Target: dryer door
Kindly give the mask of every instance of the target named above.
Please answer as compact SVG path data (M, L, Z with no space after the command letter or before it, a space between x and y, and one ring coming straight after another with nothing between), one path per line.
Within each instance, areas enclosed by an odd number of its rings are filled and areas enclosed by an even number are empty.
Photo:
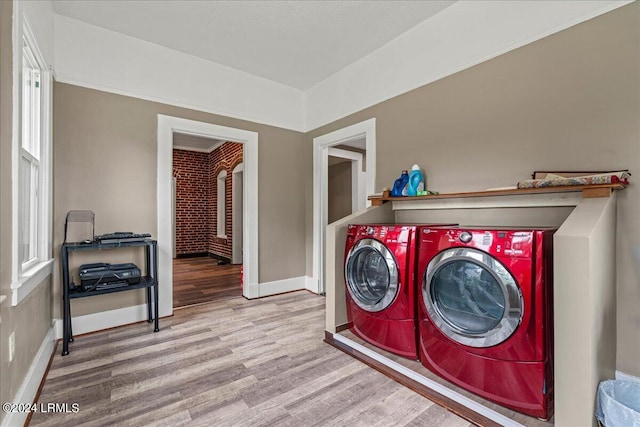
M382 243L373 239L362 239L356 243L348 253L345 264L345 277L348 291L354 302L361 308L369 312L378 312L390 306L397 296L398 290L398 267L396 259L390 250Z
M521 291L514 278L501 262L485 252L470 248L451 248L438 253L428 264L422 283L422 296L428 314L432 321L443 333L456 342L473 347L488 347L496 345L508 339L520 324L523 314L523 300Z

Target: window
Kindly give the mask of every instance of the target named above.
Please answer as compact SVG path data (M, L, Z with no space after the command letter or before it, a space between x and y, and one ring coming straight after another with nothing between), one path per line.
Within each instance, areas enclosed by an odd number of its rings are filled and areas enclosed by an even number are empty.
M23 58L21 86L22 90L21 126L19 194L20 201L19 212L19 259L22 271L29 270L38 260L37 246L39 228L38 219L38 199L40 178L41 125L41 72L32 50L27 40L23 38Z
M227 174L225 169L218 174L217 179L217 236L221 238L226 238L226 180Z
M13 211L13 243L12 304L15 306L43 281L52 271L50 226L51 216L50 204L51 188L51 135L50 131L51 105L51 75L25 17L18 14L22 19L16 26L15 32L20 32L14 38L13 149L13 185L12 189Z

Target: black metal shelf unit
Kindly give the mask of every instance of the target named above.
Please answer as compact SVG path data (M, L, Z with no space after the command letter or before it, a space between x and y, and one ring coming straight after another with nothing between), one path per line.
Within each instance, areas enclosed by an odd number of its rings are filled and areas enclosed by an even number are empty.
M154 322L154 333L159 331L158 309L159 309L158 295L157 264L157 240L146 239L141 241L118 242L103 244L99 242L83 243L63 243L61 249L63 293L63 343L62 356L69 354L68 344L74 340L72 332L70 302L73 299L100 295L137 289L146 289L147 307L147 321L150 323ZM145 267L146 275L142 277L139 283L125 286L97 290L81 291L70 288L69 259L70 252L117 249L128 247L145 247Z

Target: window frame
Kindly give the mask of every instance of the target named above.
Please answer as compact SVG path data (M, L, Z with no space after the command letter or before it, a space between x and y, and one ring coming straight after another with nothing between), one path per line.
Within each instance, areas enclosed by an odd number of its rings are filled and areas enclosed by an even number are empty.
M216 233L218 238L227 238L226 229L226 189L227 171L223 169L218 174L216 178L217 188L216 210L217 214L216 229Z
M40 50L37 40L21 7L15 9L13 25L13 71L12 164L12 261L11 300L12 306L16 306L41 284L52 272L52 205L51 201L52 191L52 128L51 124L52 112L52 96L53 74ZM25 147L23 126L24 84L24 71L25 45L30 52L28 60L32 65L36 65L40 72L39 105L39 113L36 117L39 143ZM23 159L30 164L30 185L35 190L29 193L29 244L31 256L23 263L21 251L22 236L20 232L23 221L24 198L22 189L24 165ZM33 169L34 164L37 170Z
M18 149L20 158L18 167L19 171L19 214L18 220L19 236L19 257L20 271L25 272L36 266L40 258L38 241L38 237L42 231L39 221L39 200L38 195L41 191L41 169L40 165L42 146L42 120L41 115L43 107L41 76L42 78L41 65L33 52L31 44L23 34L22 53L22 72L20 78L20 145ZM34 77L38 76L38 86L33 87ZM27 254L25 258L25 240L27 240ZM20 197L28 192L29 198ZM31 77L26 77L27 68ZM30 85L25 84L28 78ZM24 237L25 229L28 234Z

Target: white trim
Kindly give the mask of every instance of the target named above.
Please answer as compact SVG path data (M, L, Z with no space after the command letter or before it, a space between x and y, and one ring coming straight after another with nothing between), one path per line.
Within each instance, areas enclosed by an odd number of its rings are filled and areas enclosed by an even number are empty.
M306 276L302 276L298 277L285 279L262 283L260 283L259 288L259 296L263 297L277 294L305 289L306 280Z
M226 195L227 197L226 187L227 171L223 168L218 174L216 178L217 193L216 202L216 233L218 238L226 238L226 227L227 223L226 218Z
M53 259L51 259L39 263L24 273L17 282L12 282L11 285L12 292L11 297L11 302L12 306L16 306L41 284L44 280L52 274L53 266Z
M54 329L52 326L47 332L39 349L33 360L24 380L13 399L13 403L20 404L32 403L35 399L37 392L46 372L50 359L55 347ZM7 412L1 426L20 426L24 425L28 415L27 411L22 412Z
M41 259L53 258L53 238L52 234L53 226L53 128L52 124L53 108L53 76L52 67L48 67L50 69L43 71L42 81L44 90L42 92L44 109L43 113L43 128L42 133L44 140L44 146L42 147L40 168L41 180L41 187L46 189L45 194L40 194L40 199L41 203L45 203L41 227Z
M173 146L173 148L179 150L196 152L205 153L210 153L225 143L227 141L222 141L224 142L218 142L210 147L208 148L198 148L186 146L176 145Z
M12 218L11 245L12 259L11 270L12 306L16 306L34 290L52 273L52 238L51 233L53 220L52 209L52 198L53 184L51 147L52 137L52 71L40 49L37 39L21 2L14 1L13 26L13 75L12 100L13 106L12 129ZM41 71L41 136L39 147L38 185L40 189L37 217L37 235L36 262L24 272L20 260L19 250L20 192L19 180L21 148L21 120L22 110L21 105L23 38L27 40L30 49Z
M173 249L172 252L172 256L175 260L176 256L176 210L177 182L177 178L172 176L172 183L171 181L172 189L172 199L171 203L172 203L171 207L172 211L171 217L172 239L172 245Z
M583 198L581 189L577 189L576 192L566 193L550 193L494 196L470 197L464 198L411 200L403 201L392 201L392 207L394 211L409 210L418 210L465 209L500 208L559 207L568 207L577 206ZM478 193L479 196L483 193Z
M615 380L628 381L640 383L640 377L638 377L616 370L615 373Z
M21 129L19 117L21 113L20 97L21 83L22 45L23 14L21 2L13 1L13 24L13 85L12 89L13 105L12 132L12 169L11 173L12 179L12 228L11 232L12 238L12 261L11 265L12 275L12 283L18 283L20 272L19 249L19 181L20 139Z
M174 97L168 98L141 93L131 88L123 88L89 82L82 78L69 78L67 75L66 64L62 64L56 63L56 66L63 71L56 76L56 82L98 91L108 93L130 97L142 100L176 107L184 109L193 110L229 118L291 130L297 132L307 132L311 130L306 128L301 118L299 123L286 122L279 118L265 117L261 117L256 114L251 113L231 111L220 108L211 107L200 103L192 102L186 102L179 100ZM299 102L298 111L304 107ZM297 90L292 88L285 88L288 89ZM303 93L299 94L302 98Z
M362 153L343 149L332 147L328 147L328 154L331 156L347 159L355 161L362 161L362 157L363 157Z
M172 149L184 151L189 151L203 153L209 153L211 152L207 149L203 148L196 148L184 146L176 145L174 145Z
M366 138L366 194L373 194L375 190L376 148L375 117L367 120L327 134L314 138L313 144L313 261L311 291L320 294L325 293L324 274L321 267L324 263L325 236L327 221L327 190L328 168L328 148L357 139ZM365 205L371 205L368 200Z
M315 277L309 276L305 276L305 289L311 292L316 292L318 288L318 283L316 279L313 278Z
M373 359L399 373L429 388L442 395L499 424L506 427L524 427L523 425L491 409L424 376L357 343L348 338L338 334L333 334L333 339Z
M72 316L72 329L74 336L94 332L147 320L147 303L139 305L127 307L78 316ZM63 333L63 320L58 318L54 320L55 334L56 339L62 339Z
M351 166L352 178L352 206L351 213L359 211L366 208L367 196L365 184L366 184L366 172L362 172L363 154L361 153L332 147L328 147L328 155L339 158L350 160L352 164Z
M238 187L237 183L239 178L244 179L244 163L238 163L231 173L232 181L232 261L231 259L232 264L242 264L242 254L243 250L242 245L242 238L243 230L241 218L237 218L242 215L242 210L238 208L239 203L242 199L242 188Z
M170 315L173 311L173 266L172 262L173 244L171 237L171 192L173 141L173 132L243 143L243 162L245 166L243 184L243 249L243 272L244 276L243 295L248 298L255 298L259 297L258 286L259 263L258 252L258 133L250 131L163 115L158 115L157 137L158 141L158 183L157 192L158 230L157 234L158 246L158 277L160 289L160 316Z

